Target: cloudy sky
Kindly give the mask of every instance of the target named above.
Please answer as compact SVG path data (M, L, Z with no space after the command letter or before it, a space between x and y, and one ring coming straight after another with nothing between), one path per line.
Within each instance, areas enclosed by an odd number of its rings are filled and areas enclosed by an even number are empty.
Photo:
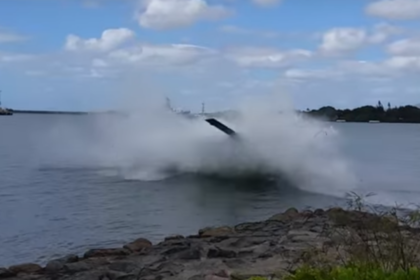
M352 107L375 103L380 99L384 104L390 102L395 105L420 103L420 0L196 0L0 0L0 86L4 106L22 109L90 110L110 108L126 94L167 95L180 107L197 111L201 110L201 103L205 102L208 110L233 108L243 97L278 92L289 94L297 108L302 109L330 105L338 107Z

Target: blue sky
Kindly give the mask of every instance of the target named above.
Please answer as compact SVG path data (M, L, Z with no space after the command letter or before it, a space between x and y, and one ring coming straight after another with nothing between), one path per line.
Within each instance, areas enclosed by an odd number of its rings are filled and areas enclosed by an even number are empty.
M249 96L280 93L292 98L296 108L313 108L325 105L340 107L352 107L376 103L378 99L396 105L420 103L420 0L231 0L2 0L0 4L0 87L4 106L21 109L92 110L113 108L118 104L135 102L135 96L150 98L168 95L176 106L195 111L201 110L201 103L205 102L209 111L233 108L243 99Z

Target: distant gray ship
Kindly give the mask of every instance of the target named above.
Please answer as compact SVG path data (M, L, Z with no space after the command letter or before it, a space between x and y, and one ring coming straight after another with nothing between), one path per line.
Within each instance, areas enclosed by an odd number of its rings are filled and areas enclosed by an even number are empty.
M5 115L13 115L13 111L9 109L5 108L1 108L0 106L0 116Z
M0 92L0 116L9 115L13 115L13 110L12 110L8 108L4 108L2 107L1 96L1 89Z

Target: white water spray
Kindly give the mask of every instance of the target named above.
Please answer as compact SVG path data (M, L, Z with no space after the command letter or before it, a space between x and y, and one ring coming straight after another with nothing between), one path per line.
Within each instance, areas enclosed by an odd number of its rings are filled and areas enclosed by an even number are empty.
M93 117L94 136L87 137L73 128L71 138L72 142L67 141L67 150L73 153L63 153L67 162L75 161L114 168L124 179L139 180L161 180L174 174L191 173L204 173L227 174L234 172L280 173L287 176L301 189L333 195L341 195L355 187L356 181L344 157L340 154L336 144L340 134L328 131L329 124L299 116L284 96L279 96L252 98L239 105L239 118L233 119L217 118L239 133L244 142L239 144L214 127L205 122L204 118L188 119L167 109L164 97L146 97L125 107L123 116L103 115ZM63 126L52 139L63 138Z

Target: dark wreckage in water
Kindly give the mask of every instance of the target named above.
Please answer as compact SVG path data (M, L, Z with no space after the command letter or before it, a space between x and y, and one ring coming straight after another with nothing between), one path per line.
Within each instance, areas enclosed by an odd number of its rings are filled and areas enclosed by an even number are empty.
M238 139L238 135L237 132L227 126L215 118L213 117L206 117L205 120L207 122L211 125L215 127L229 136L234 139ZM192 114L188 111L177 111L171 106L170 99L166 97L166 107L171 111L184 116L188 118L193 118L193 119L197 117L197 115ZM200 115L205 115L204 112Z

